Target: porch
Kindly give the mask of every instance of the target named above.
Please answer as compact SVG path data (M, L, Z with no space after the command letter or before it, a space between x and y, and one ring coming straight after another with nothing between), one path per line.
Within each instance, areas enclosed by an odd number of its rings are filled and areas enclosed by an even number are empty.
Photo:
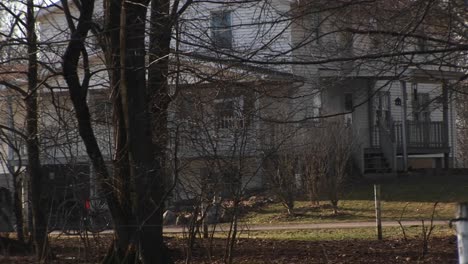
M444 127L444 121L406 121L406 137L403 135L405 130L401 121L392 121L387 124L382 124L371 127L371 133L370 138L371 142L370 147L364 150L364 173L391 173L403 169L398 165L397 156L404 157L404 155L437 154L444 154L449 153L450 149L448 142L448 136ZM406 139L406 154L403 142L405 137Z
M448 136L444 131L444 126L443 121L407 121L406 135L407 153L410 154L424 154L445 153L449 151ZM390 127L389 131L390 141L394 143L397 156L403 154L403 125L401 121L394 121L388 126ZM381 140L383 136L380 130L385 129L380 126L373 126L371 129L371 148L367 151L372 152L372 149L381 152L385 140Z

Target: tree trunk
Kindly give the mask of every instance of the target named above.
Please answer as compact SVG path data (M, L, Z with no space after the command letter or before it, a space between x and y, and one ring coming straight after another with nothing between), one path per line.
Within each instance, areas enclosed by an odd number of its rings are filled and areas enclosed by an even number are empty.
M27 138L26 142L28 162L28 171L31 194L31 199L33 223L33 238L35 247L35 251L39 260L44 260L48 253L47 232L47 199L45 195L42 191L43 175L41 170L39 146L38 131L38 112L37 93L36 91L38 83L37 38L35 33L34 0L28 0L27 5L27 21L28 55L28 92L29 96L25 99L26 113L26 132Z
M135 228L135 224L130 220L131 213L118 202L129 197L120 197L121 193L113 188L113 183L107 170L106 164L99 147L92 127L89 108L86 100L88 87L86 82L80 83L77 67L81 53L84 51L84 40L90 28L90 22L92 17L94 5L94 1L90 0L83 0L82 5L81 12L76 29L72 34L71 39L63 58L63 67L64 77L67 83L77 119L79 133L85 145L87 153L91 161L96 172L100 190L105 197L115 225L115 241L112 249L113 255L107 258L112 263L128 261L134 261L135 251L135 247L131 245L132 233L131 229Z
M78 78L77 67L80 53L84 48L83 42L89 29L89 22L91 18L93 0L83 0L78 26L72 36L64 58L64 72L78 119L80 134L84 141L89 156L96 170L101 187L106 195L115 226L115 241L104 262L111 263L118 262L133 263L139 260L143 263L170 263L163 244L162 227L162 219L164 196L164 170L165 150L167 143L167 107L169 103L167 93L167 78L170 35L170 21L163 10L169 10L169 1L153 2L156 17L163 17L163 33L152 28L152 34L160 34L151 40L153 55L158 58L158 63L152 63L149 70L150 82L146 84L145 35L146 12L149 1L103 1L106 18L106 60L109 70L114 108L114 123L116 146L116 158L114 162L114 177L110 180L90 122L88 107L85 100L88 87L82 86ZM159 60L162 56L167 59Z

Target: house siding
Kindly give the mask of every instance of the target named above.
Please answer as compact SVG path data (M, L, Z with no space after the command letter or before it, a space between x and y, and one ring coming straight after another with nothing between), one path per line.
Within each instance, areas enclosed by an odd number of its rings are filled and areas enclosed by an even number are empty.
M307 122L318 115L317 109L321 108L322 114L329 115L342 114L344 119L348 117L344 108L344 93L352 93L355 108L351 115L354 133L362 148L370 148L370 123L375 121L372 116L376 109L369 109L372 105L369 93L374 94L379 91L388 91L390 95L391 114L394 121L402 121L402 107L393 105L396 98L403 99L400 81L393 79L395 67L389 64L379 77L389 79L375 81L371 66L383 66L384 60L377 62L364 62L358 68L353 62L307 63L336 57L366 54L373 44L367 35L353 36L352 46L350 50L343 49L344 36L338 32L325 36L319 41L314 41L310 31L314 30L316 19L313 15L302 17L291 22L280 18L292 15L290 13L295 1L274 0L267 3L247 1L240 3L214 3L207 1L196 2L186 10L180 22L182 35L179 48L184 52L209 56L222 60L231 58L228 53L235 52L241 56L261 63L248 64L292 74L302 80L294 83L286 83L281 87L272 85L274 91L270 95L282 97L293 97L293 100L268 98L268 94L262 98L256 99L262 116L274 118L283 116L299 121ZM54 7L49 10L42 10L39 19L40 41L46 43L52 41L47 50L41 56L49 58L52 65L59 67L68 36L62 32L68 27L63 13ZM210 43L211 32L210 27L211 12L225 10L231 11L232 33L232 50L215 48ZM76 127L72 127L70 131L59 131L72 134L76 142L62 142L62 150L52 146L43 155L54 158L86 157L84 147L78 136ZM252 132L249 141L248 155L250 159L266 146L259 146L258 142L267 137L271 127L266 121L253 126L257 130ZM44 130L56 128L57 120L50 93L44 92L41 96L41 108L47 113L40 115ZM110 158L112 154L112 134L109 127L95 125L96 131L103 154ZM456 110L450 103L449 124L449 142L452 154L457 152L456 143L455 118ZM418 93L428 93L432 99L442 94L440 84L418 83ZM108 78L106 70L94 75L91 81L92 89L108 89ZM321 31L332 31L341 18L330 16L320 24ZM443 121L442 105L434 103L431 107L430 120L435 121ZM208 72L225 66L215 61L209 64L194 59L195 63L202 64L197 70ZM407 84L408 98L407 120L413 120L413 111L411 82ZM92 57L93 70L97 70L104 64L98 54ZM67 87L62 77L48 79L56 87ZM68 110L72 109L71 103L64 98L58 97L60 105ZM180 77L188 84L199 81L196 76L187 75ZM96 16L102 15L102 2L97 0L95 12ZM256 178L248 183L254 187L261 183L261 178ZM247 70L242 73L236 72L244 78L249 74ZM296 49L290 49L304 42L308 43ZM230 151L231 142L227 142L226 152ZM76 8L71 4L72 13L77 14ZM196 157L197 152L190 155L186 153L188 158ZM303 64L287 64L292 61L305 63ZM174 49L177 43L172 39L171 45ZM271 77L266 74L258 79ZM329 80L337 82L330 86Z
M221 53L231 53L231 50L222 50L212 46L210 41L211 33L210 16L211 12L226 10L231 11L232 49L237 54L250 58L250 60L258 60L263 62L274 61L286 61L290 60L289 53L281 54L286 50L290 49L291 33L288 21L282 22L281 18L289 9L289 2L274 0L266 4L261 2L257 3L249 2L232 4L222 3L194 3L185 12L181 20L181 38L180 49L186 52L195 52L206 55L221 56L220 59L224 57ZM288 65L269 66L269 67L287 72L291 72L291 67ZM174 40L171 46L175 46Z

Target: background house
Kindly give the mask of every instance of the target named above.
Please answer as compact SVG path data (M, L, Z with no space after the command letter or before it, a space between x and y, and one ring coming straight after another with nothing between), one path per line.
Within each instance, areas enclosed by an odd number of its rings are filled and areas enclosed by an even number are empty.
M408 23L408 15L414 11L410 5L380 6L381 10L375 11L376 5L371 4L357 7L339 8L341 3L318 2L314 3L279 1L272 1L267 4L261 3L224 4L210 3L201 3L191 6L181 24L187 35L181 34L180 49L192 53L210 55L217 58L222 63L237 63L267 67L291 74L299 81L284 85L285 90L294 87L292 94L281 98L288 107L282 109L285 117L270 120L260 119L258 126L264 128L282 123L297 127L311 127L305 124L321 116L341 116L343 122L351 126L359 148L353 155L362 173L372 176L383 173L392 173L410 168L431 168L456 166L457 140L455 123L456 115L450 86L458 80L461 76L454 67L454 54L423 53L440 45L436 40L442 38L446 31L443 26L436 26L430 18L415 27L415 35L402 39L383 33L396 31ZM317 128L297 130L297 134L313 134ZM299 137L286 144L302 145ZM291 137L285 132L282 137Z
M390 173L410 167L415 168L426 167L430 168L456 165L456 138L455 122L456 110L453 105L449 85L458 79L458 75L448 62L445 53L424 54L425 50L437 47L440 43L430 40L443 31L443 27L433 30L429 20L414 26L418 33L403 39L378 32L397 31L405 22L412 10L406 6L381 6L382 12L373 12L375 5L362 5L358 8L341 6L342 3L275 0L271 1L229 3L197 2L189 6L180 19L172 40L171 70L170 83L174 98L169 119L171 138L168 148L168 168L173 182L178 181L178 197L191 197L190 192L202 192L205 185L216 185L221 192L236 184L251 188L263 188L266 184L264 161L273 153L287 150L299 152L323 127L322 117L332 117L350 127L356 140L355 162L363 174ZM63 186L69 185L69 179L74 177L91 183L88 196L94 194L93 173L79 136L63 78L45 68L42 72L43 86L40 91L41 111L42 162L50 181L63 181ZM112 107L107 101L109 96L108 77L99 48L102 10L98 0L94 17L95 27L87 40L92 76L88 101L93 110L94 129L98 131L101 148L110 164L113 156L114 133L109 125ZM41 47L41 57L50 68L60 71L61 56L68 37L66 19L58 4L41 10L38 17L40 23L39 34L42 43L51 43ZM72 13L77 11L74 4L70 3Z

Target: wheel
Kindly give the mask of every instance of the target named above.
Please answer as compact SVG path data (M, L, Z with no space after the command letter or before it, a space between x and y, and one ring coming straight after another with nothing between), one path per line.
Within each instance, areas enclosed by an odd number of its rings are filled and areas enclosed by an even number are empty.
M90 215L88 219L89 220L88 229L90 232L94 233L98 233L103 231L109 229L110 225L110 217L106 214L104 215L93 215L95 216Z
M55 230L61 230L64 234L71 235L76 235L80 234L83 229L83 224L82 220L83 218L82 214L82 210L81 210L78 202L73 200L67 200L62 203L58 208L57 212Z
M94 233L98 233L103 231L109 229L111 224L111 218L109 214L106 206L105 203L101 202L95 202L97 203L93 203L90 209L87 220L87 228L90 232Z

